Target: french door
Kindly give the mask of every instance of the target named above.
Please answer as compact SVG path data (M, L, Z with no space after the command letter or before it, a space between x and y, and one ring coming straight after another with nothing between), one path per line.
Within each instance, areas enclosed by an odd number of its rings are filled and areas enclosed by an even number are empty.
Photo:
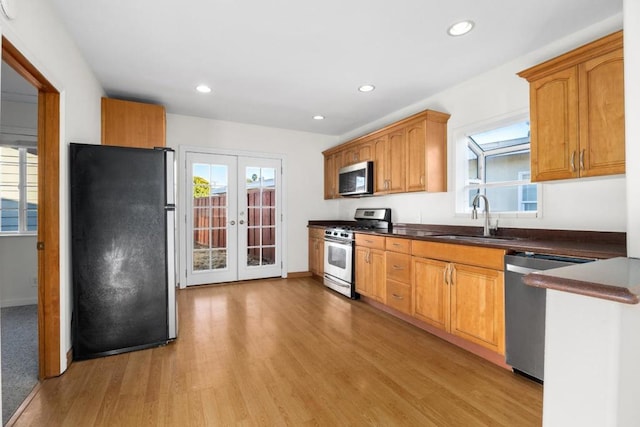
M281 251L281 159L186 152L187 231L187 286L193 285L282 276Z

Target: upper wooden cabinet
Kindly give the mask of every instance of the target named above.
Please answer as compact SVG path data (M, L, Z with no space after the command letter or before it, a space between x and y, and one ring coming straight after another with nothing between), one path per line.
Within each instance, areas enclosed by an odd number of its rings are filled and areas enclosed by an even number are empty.
M337 175L339 168L335 166L338 156L342 166L373 159L375 179L374 190L376 195L415 191L425 191L438 192L447 190L446 178L447 172L447 121L451 115L429 110L422 112L381 129L323 152L325 159L325 199L338 197L337 187Z
M163 106L108 98L102 98L102 144L143 148L164 147L166 143L166 125L165 110Z
M623 33L620 31L517 74L530 82L531 147L531 181L541 181L615 174L624 174L625 168L624 107L623 52Z
M343 151L338 151L324 156L324 199L331 199L339 197L338 190L338 170L342 167L343 155Z
M372 142L368 141L363 141L363 142L353 145L345 149L343 153L342 160L342 166L346 166L357 163L367 161L373 160L373 146Z
M374 193L381 194L405 192L406 186L405 176L406 148L405 132L403 128L398 128L378 137L374 141L375 152L374 169L375 178Z

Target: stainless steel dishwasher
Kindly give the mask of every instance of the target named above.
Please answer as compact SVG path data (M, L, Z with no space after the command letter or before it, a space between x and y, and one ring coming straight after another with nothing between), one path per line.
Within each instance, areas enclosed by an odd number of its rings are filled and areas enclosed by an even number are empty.
M545 319L546 307L546 289L532 287L524 284L522 278L531 272L547 270L574 264L594 261L594 259L575 258L561 256L526 253L517 253L505 256L505 315L506 363L513 367L514 372L523 374L540 382L544 380Z

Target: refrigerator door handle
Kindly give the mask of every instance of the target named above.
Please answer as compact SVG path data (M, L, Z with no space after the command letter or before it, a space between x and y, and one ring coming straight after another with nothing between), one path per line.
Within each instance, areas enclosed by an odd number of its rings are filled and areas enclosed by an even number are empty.
M176 207L176 205L174 204L168 204L163 208L167 211L175 211Z
M167 285L168 299L167 303L168 323L168 339L175 339L177 336L177 313L176 290L175 246L175 210L167 210L166 214L167 228L166 251L167 249Z

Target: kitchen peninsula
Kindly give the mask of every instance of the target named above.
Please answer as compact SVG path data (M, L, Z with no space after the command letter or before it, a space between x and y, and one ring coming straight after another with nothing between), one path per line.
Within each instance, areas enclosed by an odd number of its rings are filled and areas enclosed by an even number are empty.
M619 257L591 263L571 266L529 274L524 280L526 284L547 289L546 321L547 325L546 344L543 425L617 426L630 425L630 420L638 419L640 409L637 404L637 396L633 391L637 380L637 362L640 357L640 265L640 259Z

